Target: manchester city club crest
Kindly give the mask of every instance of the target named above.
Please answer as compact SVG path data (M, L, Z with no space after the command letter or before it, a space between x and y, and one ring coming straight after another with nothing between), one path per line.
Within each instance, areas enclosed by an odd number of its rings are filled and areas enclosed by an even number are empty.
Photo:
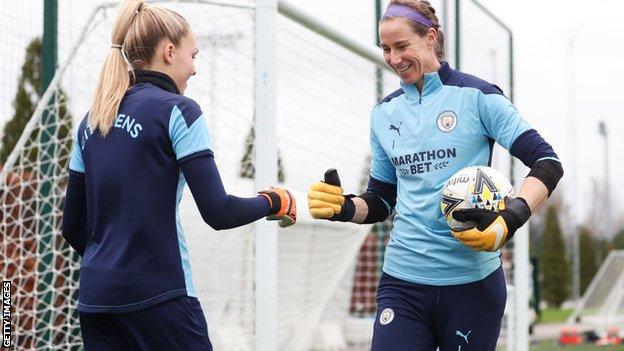
M452 111L444 111L438 116L437 121L438 128L443 132L447 133L453 131L455 128L457 124L457 115Z
M379 321L381 325L386 325L390 323L394 318L394 313L392 309L390 308L385 308L381 313L379 319Z

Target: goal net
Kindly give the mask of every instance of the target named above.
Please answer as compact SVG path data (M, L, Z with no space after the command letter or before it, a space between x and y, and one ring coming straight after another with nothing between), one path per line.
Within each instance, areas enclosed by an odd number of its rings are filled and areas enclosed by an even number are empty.
M580 323L605 329L612 326L616 325L620 326L624 324L624 250L615 250L610 252L607 257L601 265L597 273L592 280L582 298L568 319L568 323Z
M308 215L306 193L310 184L321 179L326 168L338 168L346 193L357 193L368 180L369 156L368 117L376 101L376 64L282 15L277 18L277 131L279 185L292 189L300 205L298 225L278 232L278 269L277 344L279 350L325 350L366 349L370 344L376 290L390 223L365 226L312 220ZM108 51L116 7L107 3L97 7L87 2L60 4L66 11L59 11L59 46L60 68L45 95L33 100L36 108L0 173L1 276L12 284L12 341L17 350L82 350L76 303L80 259L61 238L60 225L73 132L90 105L99 70ZM190 80L186 95L197 101L204 111L214 146L215 158L228 193L249 197L254 192L254 81L255 11L253 1L195 1L159 1L162 5L180 12L189 22L198 40L200 52L195 62L198 74ZM187 189L179 209L190 254L194 283L207 320L210 337L216 350L255 350L255 241L251 226L217 232L204 224ZM15 56L42 33L21 29L20 43L11 47ZM392 73L382 73L384 94L397 90L399 81ZM18 95L12 87L9 96L2 95L3 122L16 111L6 107ZM4 86L15 80L17 73L2 71ZM22 12L27 13L33 9L25 4ZM2 31L2 39L15 32ZM27 27L42 26L39 21Z

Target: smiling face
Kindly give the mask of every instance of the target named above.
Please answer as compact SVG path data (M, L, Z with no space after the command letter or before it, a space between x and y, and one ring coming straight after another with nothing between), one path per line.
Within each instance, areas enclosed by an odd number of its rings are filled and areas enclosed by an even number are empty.
M424 73L435 71L440 66L435 53L434 46L436 42L436 29L430 28L424 36L417 34L413 29L408 19L402 18L389 18L382 21L379 27L380 41L385 61L396 71L402 81L406 84L416 84L422 81Z

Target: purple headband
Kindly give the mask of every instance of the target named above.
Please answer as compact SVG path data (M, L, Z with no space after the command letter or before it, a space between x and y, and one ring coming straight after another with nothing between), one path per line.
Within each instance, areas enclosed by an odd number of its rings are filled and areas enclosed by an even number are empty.
M383 16L383 19L390 17L403 17L420 24L425 26L429 28L433 26L429 19L417 11L409 7L401 5L389 5L386 10Z

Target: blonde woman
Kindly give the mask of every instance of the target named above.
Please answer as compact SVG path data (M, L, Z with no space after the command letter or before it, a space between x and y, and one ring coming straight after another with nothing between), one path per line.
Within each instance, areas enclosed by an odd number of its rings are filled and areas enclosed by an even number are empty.
M314 217L336 221L368 223L384 221L397 206L377 294L377 307L372 350L377 351L458 351L495 351L506 300L506 289L499 250L528 219L553 191L563 174L562 166L552 148L522 117L498 87L478 78L453 69L444 60L444 38L434 8L425 0L391 0L379 26L380 40L385 60L397 73L402 86L374 107L371 116L371 170L368 190L359 196L345 195L335 178L313 184L309 194L310 211ZM531 169L516 198L507 201L505 210L498 212L476 209L459 210L452 213L456 220L477 222L473 229L455 232L450 229L439 207L443 186L456 171L469 166L490 165L493 143L497 142Z
M100 75L91 109L79 126L69 168L70 172L63 218L63 236L83 257L81 269L78 307L85 350L212 350L205 319L193 285L188 253L178 211L182 190L187 182L204 221L217 230L245 225L266 216L287 227L296 221L295 199L284 189L272 188L253 198L240 198L226 194L214 161L211 141L199 104L183 95L190 77L196 74L194 60L198 52L194 35L185 19L175 12L143 1L131 0L122 4L113 29L110 51Z

